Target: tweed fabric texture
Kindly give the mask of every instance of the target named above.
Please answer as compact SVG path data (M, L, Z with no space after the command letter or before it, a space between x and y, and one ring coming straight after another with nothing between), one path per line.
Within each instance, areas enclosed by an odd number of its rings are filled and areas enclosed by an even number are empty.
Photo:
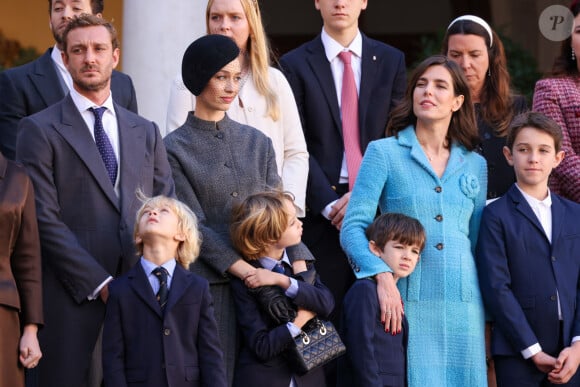
M554 192L580 204L580 77L576 77L549 78L540 80L536 83L533 101L533 110L543 113L557 122L562 129L563 135L562 149L565 153L565 158L557 168L552 172L549 182L550 189Z
M390 270L384 262L369 251L365 230L375 217L378 203L381 212L398 212L417 218L425 227L427 236L426 245L416 269L408 278L399 280L398 285L404 304L410 332L408 346L408 378L410 386L487 386L484 340L484 309L479 288L475 262L473 254L486 195L487 173L485 160L479 155L460 146L452 145L446 170L440 179L433 171L416 137L414 128L410 126L399 133L398 138L392 137L371 142L364 156L341 231L341 242L359 279Z

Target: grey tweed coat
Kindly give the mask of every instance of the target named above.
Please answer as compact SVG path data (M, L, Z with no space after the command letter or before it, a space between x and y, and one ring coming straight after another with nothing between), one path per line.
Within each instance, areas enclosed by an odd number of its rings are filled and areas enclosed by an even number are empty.
M236 339L235 310L229 284L229 276L225 271L236 261L242 258L232 246L229 235L231 212L235 203L254 193L280 187L281 180L277 173L275 155L271 140L258 130L231 120L227 115L219 122L203 121L190 112L184 125L167 135L164 140L175 183L176 195L194 211L198 218L203 241L199 258L191 267L192 271L205 277L210 283L228 374L230 382L233 372L237 344ZM312 259L312 255L303 244L288 251L290 258Z

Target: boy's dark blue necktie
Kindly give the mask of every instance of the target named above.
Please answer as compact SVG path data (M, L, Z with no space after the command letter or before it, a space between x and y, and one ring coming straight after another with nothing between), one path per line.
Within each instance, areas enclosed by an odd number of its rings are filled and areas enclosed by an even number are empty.
M164 267L158 267L151 272L156 276L159 281L160 286L158 291L156 295L157 301L159 302L162 312L166 305L168 298L168 288L167 281L169 273Z
M276 263L272 269L272 271L282 274L285 274L284 265L283 267L282 263Z
M104 129L102 118L103 113L108 108L104 107L98 107L96 108L90 108L95 117L94 130L94 136L97 147L105 165L110 180L114 186L116 181L118 164L112 145Z

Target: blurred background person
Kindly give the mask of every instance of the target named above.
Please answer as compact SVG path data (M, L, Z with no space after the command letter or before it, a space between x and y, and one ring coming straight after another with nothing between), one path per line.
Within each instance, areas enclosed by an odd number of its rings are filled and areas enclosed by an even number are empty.
M580 1L575 0L569 7L574 17L574 22L571 36L562 42L560 55L555 59L551 73L548 77L540 80L536 83L533 100L533 110L543 113L557 122L562 129L563 138L562 149L565 153L565 157L558 167L554 169L550 177L549 186L553 192L576 202L580 203L580 77L578 55L580 51Z
M472 15L462 15L451 22L444 37L442 45L442 54L460 65L467 79L475 111L480 141L476 151L483 155L487 162L488 174L487 199L494 199L504 194L515 181L515 175L512 168L506 161L502 150L506 140L507 130L514 116L528 109L525 97L515 94L511 88L510 78L503 44L499 37L483 19Z

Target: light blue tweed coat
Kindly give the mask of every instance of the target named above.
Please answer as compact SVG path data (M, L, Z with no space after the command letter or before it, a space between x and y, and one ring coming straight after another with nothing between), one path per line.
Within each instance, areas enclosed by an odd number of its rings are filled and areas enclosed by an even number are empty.
M358 279L390 270L384 262L370 252L364 231L376 215L377 202L382 212L399 212L419 219L425 228L427 235L426 245L415 271L406 279L399 280L398 284L405 306L405 311L409 324L408 365L409 385L413 387L434 386L474 387L487 385L484 340L484 309L480 292L473 252L476 242L482 210L485 204L487 173L485 160L477 154L457 145L452 146L447 167L441 179L433 171L416 137L414 126L399 132L398 138L392 137L371 142L365 154L347 210L341 233L341 242Z

